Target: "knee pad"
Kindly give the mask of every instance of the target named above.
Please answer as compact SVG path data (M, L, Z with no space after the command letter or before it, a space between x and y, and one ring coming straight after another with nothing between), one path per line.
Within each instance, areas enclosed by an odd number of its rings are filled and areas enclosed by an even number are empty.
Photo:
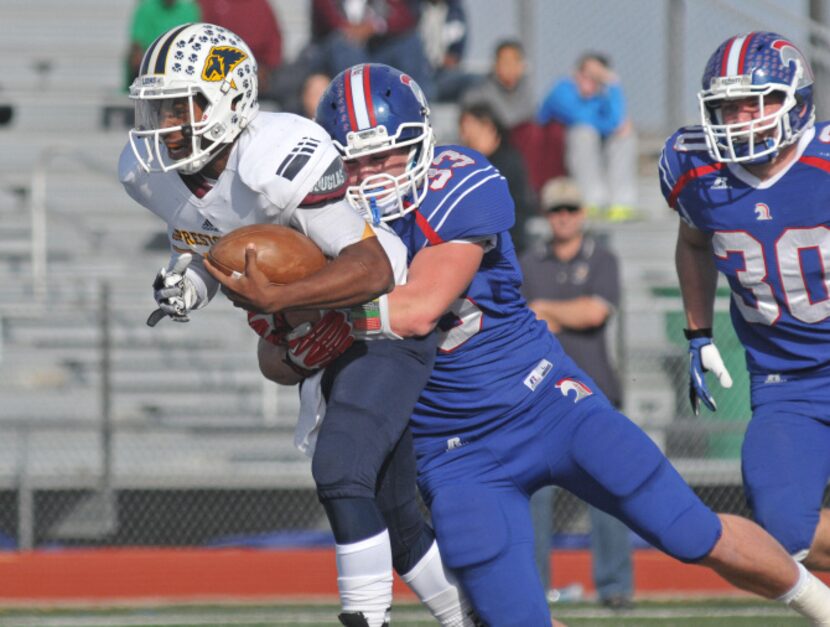
M622 519L645 539L660 550L681 561L691 563L699 561L709 554L721 536L722 524L716 513L704 504L665 458L658 471L642 486L638 492L620 503L621 510L628 514Z
M471 485L458 485L441 488L434 493L431 505L432 518L444 562L450 568L462 568L485 563L495 558L507 548L510 534L507 516L496 494L479 486Z
M590 412L580 423L574 433L572 444L573 457L577 464L609 493L618 498L623 498L635 493L648 481L666 459L647 435L627 418L609 406Z
M762 490L753 494L746 485L747 492L752 496L748 499L755 521L779 542L790 555L804 557L811 546L820 518L820 507L806 507L793 498L792 488Z
M374 498L379 471L383 461L392 448L385 442L374 439L371 432L365 432L349 428L348 421L340 419L327 425L325 419L319 436L312 461L312 473L320 500L351 497L360 498Z

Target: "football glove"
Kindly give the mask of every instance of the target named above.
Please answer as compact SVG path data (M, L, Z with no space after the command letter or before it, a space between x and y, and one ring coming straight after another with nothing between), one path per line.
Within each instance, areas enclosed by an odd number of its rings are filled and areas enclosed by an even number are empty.
M153 281L154 297L158 305L158 309L151 313L147 320L147 326L154 327L163 317L168 317L177 322L189 322L188 313L197 302L197 291L192 281L185 276L186 270L192 260L192 254L184 253L172 260L167 268L161 268Z
M282 313L264 314L251 312L247 312L248 322L249 326L262 338L272 344L279 346L287 346L287 335L292 330Z
M699 414L701 400L712 411L716 411L717 407L716 403L708 388L705 378L705 373L711 371L717 378L722 388L730 388L733 383L732 379L717 348L713 342L711 329L699 329L694 331L684 330L684 334L689 342L689 399L695 415Z
M327 313L318 321L314 323L308 322L303 323L286 335L288 348L286 355L286 363L303 376L309 376L314 370L325 367L337 358L351 346L354 340L351 323L348 317L344 312L335 310Z

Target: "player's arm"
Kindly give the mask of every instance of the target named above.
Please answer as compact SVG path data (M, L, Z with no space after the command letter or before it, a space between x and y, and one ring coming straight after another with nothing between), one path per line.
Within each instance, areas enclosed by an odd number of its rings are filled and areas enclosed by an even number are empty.
M542 299L535 299L529 302L529 306L540 319L546 322L550 330L555 333L563 329L580 330L587 330L601 327L607 320L612 312L612 308L606 300L597 296L581 296L571 299L562 300Z
M689 399L694 412L698 415L701 401L713 412L718 408L706 382L705 373L711 370L723 388L732 387L732 379L712 338L713 311L717 280L717 271L714 261L710 236L690 226L681 219L678 235L675 259L687 321L686 338L689 342Z
M324 268L308 277L287 285L271 284L257 265L255 246L247 248L245 272L239 277L226 276L206 259L205 267L223 286L223 291L236 305L248 310L268 313L308 308L331 309L350 306L371 300L389 291L394 284L392 268L386 253L369 225L344 203L338 202L336 207L297 210L297 215L303 214L305 222L297 227L315 241L332 260ZM344 233L352 233L351 239L344 239ZM341 230L337 226L349 225Z
M686 315L688 330L712 329L713 310L717 280L717 270L714 263L711 240L711 236L690 226L684 221L680 219L675 255L675 263Z
M396 287L388 296L391 327L394 332L403 337L427 335L432 330L454 301L464 293L473 279L482 261L484 250L483 244L451 241L433 246L428 246L417 253L410 264L407 284Z

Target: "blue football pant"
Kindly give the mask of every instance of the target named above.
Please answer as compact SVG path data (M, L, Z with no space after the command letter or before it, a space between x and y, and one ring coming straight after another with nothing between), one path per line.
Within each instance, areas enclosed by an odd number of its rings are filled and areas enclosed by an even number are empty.
M431 509L433 524L445 564L454 569L482 619L493 627L548 627L551 619L534 558L534 538L528 496L542 485L553 484L566 488L590 504L619 518L639 535L668 554L691 563L708 555L721 535L720 519L702 503L650 439L597 392L576 402L559 391L551 381L540 387L518 411L509 426L455 449L419 460L421 490ZM571 374L596 391L596 386L578 369Z
M756 408L747 430L742 449L742 471L746 495L755 519L793 555L803 559L812 542L817 527L825 489L830 477L830 424L816 418L811 403L771 402Z

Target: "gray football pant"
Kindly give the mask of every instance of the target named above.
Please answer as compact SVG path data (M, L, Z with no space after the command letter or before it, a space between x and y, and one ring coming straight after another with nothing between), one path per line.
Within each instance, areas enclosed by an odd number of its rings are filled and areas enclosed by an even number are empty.
M623 136L614 135L603 138L594 127L586 125L576 125L568 129L566 139L566 166L571 176L580 188L587 205L599 207L614 205L636 206L637 198L637 137L633 131Z

